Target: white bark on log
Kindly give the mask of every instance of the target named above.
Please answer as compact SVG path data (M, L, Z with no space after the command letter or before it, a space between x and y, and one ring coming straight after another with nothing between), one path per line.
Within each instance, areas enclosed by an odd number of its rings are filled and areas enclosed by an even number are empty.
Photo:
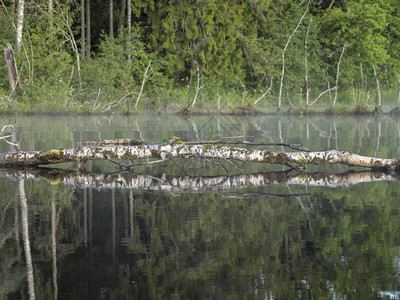
M36 169L20 170L2 169L0 172L0 177L5 177L11 180L46 180L52 184L59 183L80 188L114 189L115 188L176 192L183 191L200 192L206 190L229 190L235 188L241 188L260 187L275 184L283 184L328 187L332 188L341 187L350 187L356 184L383 181L387 181L400 182L400 176L397 174L390 174L385 172L369 171L356 172L352 171L340 174L330 174L317 172L313 173L304 173L295 170L252 174L233 175L228 178L227 176L164 176L160 178L145 174L137 174L130 172L125 172L109 174L99 173L90 173L83 171L74 171L58 169Z
M348 151L340 151L334 150L319 152L276 152L268 150L257 150L250 148L242 148L207 144L195 145L186 145L178 139L175 139L166 144L142 145L135 146L85 147L79 147L70 149L50 150L49 151L11 152L0 154L0 167L29 167L75 161L84 161L98 159L109 160L124 159L133 160L147 158L180 158L201 157L209 159L222 159L285 165L292 168L302 169L309 164L319 165L324 164L342 164L350 166L356 166L374 169L382 169L394 171L399 171L400 167L400 158L388 159L361 156Z

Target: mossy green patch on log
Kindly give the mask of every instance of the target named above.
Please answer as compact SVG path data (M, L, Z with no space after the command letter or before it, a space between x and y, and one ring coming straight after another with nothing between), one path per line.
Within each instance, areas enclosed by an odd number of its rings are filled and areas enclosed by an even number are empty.
M64 157L63 153L61 151L52 149L54 150L50 150L38 156L39 160L48 161L55 161L62 160Z
M183 145L184 143L181 139L180 137L176 137L174 136L171 141L171 145L173 146L178 145Z
M301 158L296 161L296 162L301 165L304 166L306 166L308 162L308 159L306 158Z

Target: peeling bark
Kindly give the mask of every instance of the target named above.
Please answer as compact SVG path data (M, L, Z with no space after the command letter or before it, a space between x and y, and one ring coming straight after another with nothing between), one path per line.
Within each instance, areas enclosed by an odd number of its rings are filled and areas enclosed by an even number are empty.
M19 81L19 77L16 63L14 55L14 52L11 45L7 43L7 47L5 49L5 56L9 80L12 91L16 90L19 86L20 82Z
M214 145L210 144L184 144L178 137L164 144L145 144L133 146L86 146L67 149L51 150L47 151L11 152L0 154L0 167L6 168L17 167L37 167L41 165L54 164L75 161L85 162L89 160L101 159L104 160L118 160L123 159L132 161L137 159L158 158L165 159L198 157L210 159L221 159L284 165L296 169L303 169L306 165L339 164L400 172L400 158L386 159L362 156L354 154L350 151L340 151L334 150L318 152L286 152L266 150L258 150L251 148L244 148Z

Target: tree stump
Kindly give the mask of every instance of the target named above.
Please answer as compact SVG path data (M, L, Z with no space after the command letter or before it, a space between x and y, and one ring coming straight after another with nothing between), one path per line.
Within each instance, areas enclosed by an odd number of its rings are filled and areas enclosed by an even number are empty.
M16 90L19 87L20 83L18 74L17 67L14 55L14 52L10 44L8 43L6 48L5 49L5 56L8 73L8 76L10 84L12 91Z

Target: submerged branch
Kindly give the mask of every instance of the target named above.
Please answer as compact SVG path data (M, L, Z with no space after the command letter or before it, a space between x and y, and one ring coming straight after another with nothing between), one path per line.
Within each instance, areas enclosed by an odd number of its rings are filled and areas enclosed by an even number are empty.
M271 164L278 164L297 169L303 169L306 165L339 164L400 172L400 158L386 159L362 156L354 154L350 151L340 151L334 150L318 152L286 152L266 150L258 150L251 148L244 148L206 144L185 144L179 138L175 138L168 142L161 144L145 144L129 146L84 146L68 149L64 149L44 151L27 151L9 152L0 154L0 167L4 168L19 167L36 167L43 165L62 163L76 161L84 162L97 159L104 160L115 160L124 159L132 161L139 159L156 158L166 159L177 158L203 157L209 159L222 159Z

